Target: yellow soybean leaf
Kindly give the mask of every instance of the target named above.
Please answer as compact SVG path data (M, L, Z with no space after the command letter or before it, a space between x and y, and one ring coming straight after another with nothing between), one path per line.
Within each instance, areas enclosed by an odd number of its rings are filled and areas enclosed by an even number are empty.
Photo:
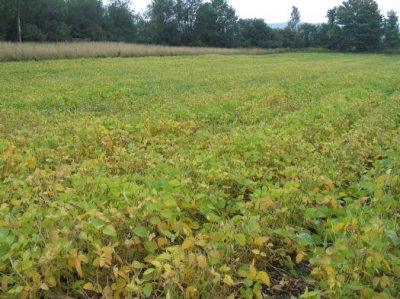
M302 262L304 258L304 254L300 253L301 254L297 254L296 259L296 263L298 264Z
M331 278L335 276L335 272L334 268L330 265L322 265L321 267L325 272L327 276L326 278Z
M220 267L219 271L221 272L225 272L225 273L230 271L232 269L226 265L224 265Z
M119 278L121 279L118 279L116 285L116 289L114 293L114 297L118 296L123 293L124 290L126 285L126 281L127 280Z
M237 273L240 277L244 278L248 276L248 272L245 268L244 270L241 266L237 272Z
M197 246L203 247L207 245L207 241L203 239L204 240L197 240L196 243Z
M153 265L157 268L161 268L162 266L162 265L159 261L155 260L151 261L150 263Z
M263 296L261 290L257 288L256 288L252 290L254 291L253 292L256 299L263 299Z
M261 199L259 202L260 209L266 210L267 209L273 206L274 205L274 201L270 198L263 198L265 199Z
M387 272L391 272L391 267L387 261L387 260L384 259L382 262L382 266L383 270Z
M230 275L225 275L224 280L223 278L223 283L224 283L229 286L234 286L235 284L235 283L231 277Z
M336 223L338 224L334 224L332 228L332 232L336 233L337 232L341 231L344 227L344 223Z
M57 283L54 277L48 277L46 280L47 285L50 287L54 287L58 284Z
M109 298L113 298L113 292L112 288L108 285L103 289L102 293L103 292L104 297L108 299Z
M80 262L84 263L88 263L88 259L85 255L81 254L77 256L79 257L78 258Z
M157 259L163 261L167 261L171 260L171 254L167 253L166 251L165 253L163 253L157 256Z
M35 168L37 164L37 161L35 157L31 156L30 157L29 156L25 162L27 166L27 167L31 168Z
M164 272L163 277L167 279L172 277L174 276L174 272L171 265L169 264L165 264L164 266L163 264Z
M19 294L18 299L24 299L28 298L30 291L31 290L29 286L25 286L22 292Z
M340 274L336 276L336 280L340 283L342 284L345 283L346 279L346 277L344 275Z
M383 276L380 280L380 284L382 288L384 288L390 285L390 280L388 276Z
M206 268L207 264L207 260L205 256L204 255L200 255L196 257L196 260L199 267L203 269Z
M335 252L335 248L331 246L332 247L328 247L325 252L326 252L326 254L330 256L334 254Z
M169 240L168 239L163 237L158 237L156 241L157 241L157 245L160 247L162 247L169 244Z
M185 298L198 298L198 296L197 292L198 292L196 288L192 286L190 286L186 288L185 293Z
M47 284L46 283L42 283L40 286L40 289L47 291L49 291L49 288Z
M83 285L83 289L90 291L93 291L94 289L94 287L92 283L90 282L87 283Z
M270 282L270 278L268 274L267 273L263 271L259 271L257 274L257 279L258 279L264 284L270 287L271 283Z
M2 290L7 291L8 289L8 277L5 275L4 274L1 278L1 286Z
M191 251L188 255L188 263L189 265L193 265L195 262L196 258L195 253L194 255Z
M68 266L70 269L75 268L76 271L80 277L83 277L83 272L82 272L80 260L75 256L73 256L68 259Z
M255 237L254 240L254 244L259 247L262 247L264 244L268 239L269 238L262 236L258 236L260 237Z
M388 299L390 298L386 293L382 292L378 293L375 293L372 298L375 299ZM362 294L360 298L369 298L369 295L363 294Z
M65 192L65 190L66 190L64 186L58 183L57 185L56 183L55 190L60 193Z
M380 277L374 277L372 283L373 281L373 287L376 288L377 288L378 285L380 281Z
M195 244L195 239L191 237L189 238L188 238L185 240L184 241L182 245L182 249L185 249L183 250L193 248Z
M252 263L249 267L249 269L247 277L252 280L256 278L257 272L257 271L254 265L254 259Z
M133 268L136 269L142 269L146 266L144 264L138 261L134 261L132 264Z

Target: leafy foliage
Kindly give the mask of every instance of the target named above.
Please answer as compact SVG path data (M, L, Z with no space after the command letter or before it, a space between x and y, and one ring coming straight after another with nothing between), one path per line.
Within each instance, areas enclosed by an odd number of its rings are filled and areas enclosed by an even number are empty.
M379 47L382 34L382 18L377 3L373 0L349 0L344 2L341 6L337 7L334 15L336 24L340 27L340 35L342 39L340 44L335 46L340 49L355 51L356 50L360 51L374 50Z
M288 21L288 26L290 30L295 31L295 32L298 31L298 27L300 23L300 13L299 9L295 6L293 6L289 22Z
M400 108L398 82L399 59L391 56L320 54L284 54L264 56L216 56L121 59L88 59L17 63L3 63L0 72L0 266L1 297L56 297L63 294L75 297L131 298L136 297L200 298L206 296L218 298L277 296L299 296L303 298L395 298L400 291L400 232L399 228L400 198Z
M391 48L395 47L400 45L399 19L397 15L394 11L390 11L389 13L388 11L387 17L384 22L384 42L386 47Z

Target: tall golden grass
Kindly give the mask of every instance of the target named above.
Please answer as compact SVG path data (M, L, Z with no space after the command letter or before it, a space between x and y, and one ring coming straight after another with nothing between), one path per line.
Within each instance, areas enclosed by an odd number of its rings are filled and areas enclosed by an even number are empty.
M0 42L0 60L21 60L44 59L76 58L93 57L123 57L146 56L162 56L185 55L193 55L216 54L224 55L255 54L266 54L279 52L283 50L262 49L254 48L238 48L234 49L220 48L194 47L178 47L153 45L133 44L110 42L79 42L69 43L65 42L55 43L33 43L35 42L20 43Z

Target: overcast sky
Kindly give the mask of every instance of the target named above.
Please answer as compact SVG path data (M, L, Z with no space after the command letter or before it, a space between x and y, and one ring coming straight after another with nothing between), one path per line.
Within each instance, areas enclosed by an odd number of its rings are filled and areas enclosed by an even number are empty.
M327 21L325 17L328 9L341 4L344 0L227 0L235 9L240 18L263 18L268 23L275 23L286 22L289 18L292 6L297 6L300 10L302 22L319 23ZM400 0L376 0L378 4L382 14L386 15L389 10L395 10L400 16ZM146 8L150 0L131 0L133 7L136 12L143 12Z

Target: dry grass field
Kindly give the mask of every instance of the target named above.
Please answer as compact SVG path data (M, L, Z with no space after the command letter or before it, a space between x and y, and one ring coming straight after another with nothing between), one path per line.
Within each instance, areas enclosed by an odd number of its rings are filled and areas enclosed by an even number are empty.
M19 60L72 58L105 57L125 57L148 56L202 55L209 54L232 55L246 54L248 55L261 54L266 54L279 52L284 50L252 49L235 49L191 47L179 47L150 45L104 42L51 43L20 43L0 42L0 60Z

